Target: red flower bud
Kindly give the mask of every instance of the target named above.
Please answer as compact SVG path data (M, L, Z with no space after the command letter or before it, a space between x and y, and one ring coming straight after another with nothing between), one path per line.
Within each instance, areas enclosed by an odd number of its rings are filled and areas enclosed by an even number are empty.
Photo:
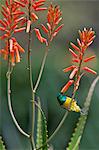
M75 52L69 48L69 50L71 53L73 57L77 58L77 54Z
M43 31L47 34L49 32L46 27L42 24L41 24Z
M76 45L71 42L72 43L70 43L73 48L77 51L79 52L80 50Z
M85 67L82 69L88 72L96 75L97 73L93 70L87 67Z
M74 69L75 68L77 67L73 65L74 66L71 66L67 68L66 68L63 70L65 73Z
M61 93L65 93L72 84L73 84L74 80L69 80L67 84L62 88Z
M86 62L90 61L96 57L95 55L93 56L92 56L88 58L84 59L84 62Z

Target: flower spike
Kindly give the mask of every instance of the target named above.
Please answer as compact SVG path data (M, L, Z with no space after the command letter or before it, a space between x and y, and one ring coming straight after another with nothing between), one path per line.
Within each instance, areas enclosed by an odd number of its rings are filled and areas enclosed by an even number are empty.
M95 37L94 33L96 33L91 29L93 28L88 29L84 28L84 30L80 31L79 29L79 34L80 38L78 39L77 37L77 44L73 44L71 41L70 44L72 47L76 52L76 53L71 49L69 47L69 50L72 56L72 62L73 64L69 67L68 67L63 70L65 73L69 71L71 71L70 75L69 76L69 80L66 85L62 88L61 93L65 93L70 87L73 83L74 88L73 89L72 100L74 99L76 91L78 90L80 82L82 76L86 74L85 73L84 71L91 73L96 75L97 73L93 70L88 67L85 66L86 62L92 61L95 57L95 55L93 56L88 57L84 58L84 55L88 47L93 41Z
M59 24L62 19L61 15L63 14L61 12L59 6L54 6L51 4L48 9L47 18L47 24L46 22L47 27L44 27L46 26L42 24L41 27L42 25L42 30L44 31L47 36L47 39L46 40L50 42L52 42L53 39L58 33L62 28L64 24L59 25Z

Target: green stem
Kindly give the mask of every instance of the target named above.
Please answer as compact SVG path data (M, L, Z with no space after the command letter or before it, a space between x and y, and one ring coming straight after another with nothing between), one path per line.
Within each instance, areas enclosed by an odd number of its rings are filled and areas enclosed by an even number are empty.
M39 85L42 75L44 68L46 60L48 53L48 49L49 47L47 45L47 50L46 48L45 52L41 66L41 67L37 81L34 88L34 91L35 93Z
M48 143L51 139L52 141L52 138L55 136L62 126L65 120L68 115L68 111L66 111L62 119L57 127L53 133L49 138L47 141Z
M8 62L8 66L7 79L7 90L8 104L9 110L14 123L17 128L21 134L22 134L28 138L31 136L29 135L25 132L23 130L18 123L15 117L12 109L11 100L11 65L9 61Z
M33 86L32 73L31 60L31 46L30 48L31 40L31 33L32 35L31 31L31 27L29 33L28 47L28 64L29 76L30 84L32 95L32 99L34 102L35 98L35 95L33 90ZM34 131L35 117L35 107L34 103L32 103L32 118L31 123L32 121L31 128L31 134L30 139L32 150L33 150L33 147L35 149L34 135Z
M29 76L30 84L32 95L32 99L34 102L35 98L35 94L33 90L33 84L32 73L31 58L31 34L32 36L31 25L30 27L29 35L28 44L28 64ZM34 131L35 117L35 107L34 103L32 103L32 109L31 107L32 111L31 128L31 132L30 139L32 150L35 149L34 135ZM31 1L29 0L29 9L28 7L29 13L29 20L31 20L30 16L31 14Z

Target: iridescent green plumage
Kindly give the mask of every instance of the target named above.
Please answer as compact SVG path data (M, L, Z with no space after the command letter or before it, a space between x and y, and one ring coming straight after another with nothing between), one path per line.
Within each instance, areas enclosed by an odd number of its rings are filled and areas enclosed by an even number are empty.
M66 100L67 97L64 95L60 93L59 93L57 97L58 101L60 105L63 105Z

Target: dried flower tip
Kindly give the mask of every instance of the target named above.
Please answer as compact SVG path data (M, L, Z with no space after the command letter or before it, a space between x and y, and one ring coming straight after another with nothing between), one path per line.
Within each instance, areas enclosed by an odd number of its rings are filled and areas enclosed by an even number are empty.
M71 79L75 76L78 70L78 68L74 68L74 69L71 73L69 77Z
M75 52L69 48L69 50L71 53L73 57L77 58L77 54Z
M75 68L77 67L73 65L74 66L71 66L67 68L63 69L63 70L65 73L69 71L74 69Z
M84 26L84 31L88 31L87 30Z
M27 23L26 33L29 33L31 24L31 20L28 20Z
M96 75L97 73L93 70L87 67L85 67L82 69L88 72Z
M90 61L96 57L95 55L93 56L92 56L88 58L84 59L84 62L86 62Z
M75 50L79 52L80 52L80 50L76 45L71 42L70 45L71 43L71 45L74 49Z
M74 80L69 80L67 84L62 88L61 93L65 93L72 84L73 84Z

